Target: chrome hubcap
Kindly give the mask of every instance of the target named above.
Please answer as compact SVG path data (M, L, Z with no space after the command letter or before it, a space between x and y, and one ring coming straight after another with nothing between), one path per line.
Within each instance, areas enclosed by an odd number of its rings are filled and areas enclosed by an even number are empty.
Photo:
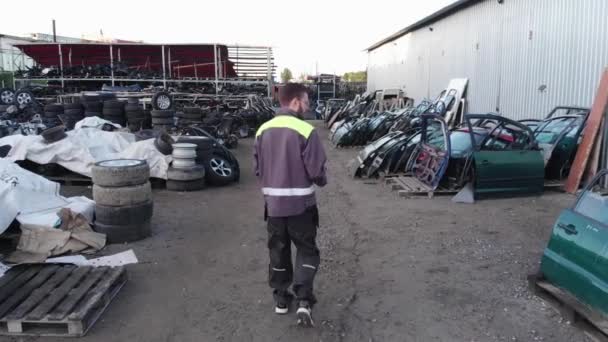
M14 98L14 94L12 91L6 90L0 94L0 98L4 104L10 104L13 102Z
M33 102L31 96L27 93L20 93L17 97L17 102L20 104L25 104Z
M232 171L230 167L225 164L224 160L220 160L213 158L210 162L212 170L216 173L224 177L227 177L231 175Z
M165 110L169 108L171 104L171 102L170 98L166 95L160 95L157 99L157 105L161 110Z

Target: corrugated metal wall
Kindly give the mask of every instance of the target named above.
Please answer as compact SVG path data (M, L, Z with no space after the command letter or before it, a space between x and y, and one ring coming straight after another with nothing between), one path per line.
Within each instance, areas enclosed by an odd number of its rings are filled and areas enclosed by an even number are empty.
M418 101L425 97L435 97L448 83L449 79L465 77L470 79L468 94L469 112L481 113L498 111L505 116L516 119L541 118L556 105L591 106L602 70L608 66L608 0L505 0L501 5L495 0L486 0L386 44L370 52L368 66L368 90L392 88L401 88Z

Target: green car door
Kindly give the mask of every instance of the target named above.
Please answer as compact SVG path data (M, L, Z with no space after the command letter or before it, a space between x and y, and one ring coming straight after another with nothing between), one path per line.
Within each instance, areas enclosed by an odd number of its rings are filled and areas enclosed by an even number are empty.
M469 127L469 132L473 132L474 123L487 122L491 125L480 125L489 132L481 144L475 144L476 148L472 155L474 164L475 194L498 193L537 193L542 192L544 185L544 161L542 153L538 147L533 133L530 128L523 124L503 117L489 114L480 115L476 114L469 114L465 116ZM472 135L471 140L475 141Z
M480 150L473 153L476 170L475 192L480 194L487 193L509 192L516 193L537 193L542 192L544 185L544 162L541 152L536 150L516 150L490 151Z
M569 292L586 304L608 315L608 191L605 187L608 176L608 170L604 170L596 177L579 197L573 207L562 212L554 226L548 245L544 251L541 263L541 273L547 281Z

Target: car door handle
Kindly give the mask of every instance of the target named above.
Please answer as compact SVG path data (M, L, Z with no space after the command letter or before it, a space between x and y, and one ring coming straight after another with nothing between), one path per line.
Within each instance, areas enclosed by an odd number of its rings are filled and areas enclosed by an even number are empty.
M566 224L559 223L557 226L558 228L562 229L569 235L574 235L578 234L578 231L577 231L575 226L571 224L566 225Z

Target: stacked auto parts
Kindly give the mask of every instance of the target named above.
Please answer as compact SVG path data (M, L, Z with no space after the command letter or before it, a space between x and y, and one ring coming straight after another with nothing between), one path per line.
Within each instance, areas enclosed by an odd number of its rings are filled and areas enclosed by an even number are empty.
M146 120L146 115L144 111L137 98L133 98L128 100L128 102L125 107L125 113L127 121L127 126L131 132L136 132L141 130L145 128Z
M190 143L177 143L173 145L173 151L172 155L173 159L172 165L168 171L168 179L166 184L167 190L178 191L194 191L203 189L205 185L205 171L204 166L198 165L196 164L197 154L197 145Z
M48 104L44 106L44 116L43 123L48 127L54 127L62 124L59 116L64 114L64 107L60 104Z
M64 119L63 120L68 130L74 129L76 123L84 118L84 109L82 105L78 102L72 103L67 103L63 105L64 109L64 114L60 117Z
M125 102L117 100L108 100L103 102L103 118L111 122L122 126L126 126L125 107Z
M140 240L151 235L151 220L153 212L153 205L149 175L149 167L146 161L125 159L98 162L92 167L93 197L96 203L95 208L95 231L106 234L109 243L120 243Z
M203 112L202 108L198 107L184 107L182 112L177 112L176 115L178 119L178 126L181 127L186 127L186 126L202 124L203 120Z
M153 129L158 130L170 130L174 126L174 122L175 110L171 109L165 110L152 110L151 113L152 121L152 125Z

